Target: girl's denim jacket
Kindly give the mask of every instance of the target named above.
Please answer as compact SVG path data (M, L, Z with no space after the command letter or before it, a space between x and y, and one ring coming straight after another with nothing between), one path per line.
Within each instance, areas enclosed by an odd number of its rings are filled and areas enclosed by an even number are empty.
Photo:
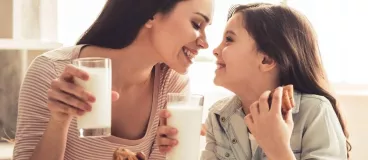
M347 159L346 139L343 132L337 117L330 102L324 97L316 95L306 94L302 94L296 91L294 94L295 106L292 110L293 115L294 127L291 138L291 148L297 160L343 160ZM221 99L211 107L206 123L207 129L205 150L201 153L201 160L267 160L266 155L259 146L253 156L252 153L248 136L247 127L244 121L245 116L241 106L241 100L236 96Z

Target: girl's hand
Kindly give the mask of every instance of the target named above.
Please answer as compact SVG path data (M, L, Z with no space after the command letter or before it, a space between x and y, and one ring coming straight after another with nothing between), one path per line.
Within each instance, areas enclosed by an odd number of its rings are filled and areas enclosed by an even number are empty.
M295 158L292 151L290 147L290 140L294 124L292 118L292 111L290 110L283 116L281 111L282 93L282 87L278 87L275 91L272 98L273 98L270 109L267 101L271 91L267 91L262 94L259 100L253 103L250 107L250 112L245 118L245 122L259 145L264 151L268 158L273 159L285 159Z

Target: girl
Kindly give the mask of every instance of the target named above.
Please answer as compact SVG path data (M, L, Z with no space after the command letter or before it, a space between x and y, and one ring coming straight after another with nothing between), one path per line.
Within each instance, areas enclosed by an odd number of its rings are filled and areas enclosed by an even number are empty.
M330 91L319 53L317 42L312 29L306 18L296 11L285 6L260 3L241 5L231 10L222 42L213 52L217 59L216 75L214 80L215 84L226 88L235 93L235 96L218 101L210 110L206 123L207 130L206 139L206 146L201 156L201 160L227 159L248 160L256 160L271 159L275 160L314 159L346 159L350 148L347 142L348 134L345 123L335 98ZM295 87L294 97L295 107L283 115L281 109L282 86L291 84ZM271 104L268 103L270 90L275 90Z

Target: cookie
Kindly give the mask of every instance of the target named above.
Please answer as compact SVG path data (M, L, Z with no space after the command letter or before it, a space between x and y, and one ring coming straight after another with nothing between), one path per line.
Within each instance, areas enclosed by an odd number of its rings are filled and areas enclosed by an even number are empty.
M282 112L283 114L287 112L293 108L295 106L294 95L293 85L285 85L287 86L283 86L282 101ZM270 94L269 98L268 99L269 106L271 107L273 94L275 90L273 90Z
M125 149L120 147L116 149L113 155L113 160L146 160L146 156L141 152L135 153L127 149Z

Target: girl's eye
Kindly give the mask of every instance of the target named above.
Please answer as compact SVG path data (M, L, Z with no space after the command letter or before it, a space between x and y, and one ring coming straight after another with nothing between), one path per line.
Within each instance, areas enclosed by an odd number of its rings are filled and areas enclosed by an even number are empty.
M228 42L233 42L233 39L231 37L227 36L226 38L225 36L225 41Z

